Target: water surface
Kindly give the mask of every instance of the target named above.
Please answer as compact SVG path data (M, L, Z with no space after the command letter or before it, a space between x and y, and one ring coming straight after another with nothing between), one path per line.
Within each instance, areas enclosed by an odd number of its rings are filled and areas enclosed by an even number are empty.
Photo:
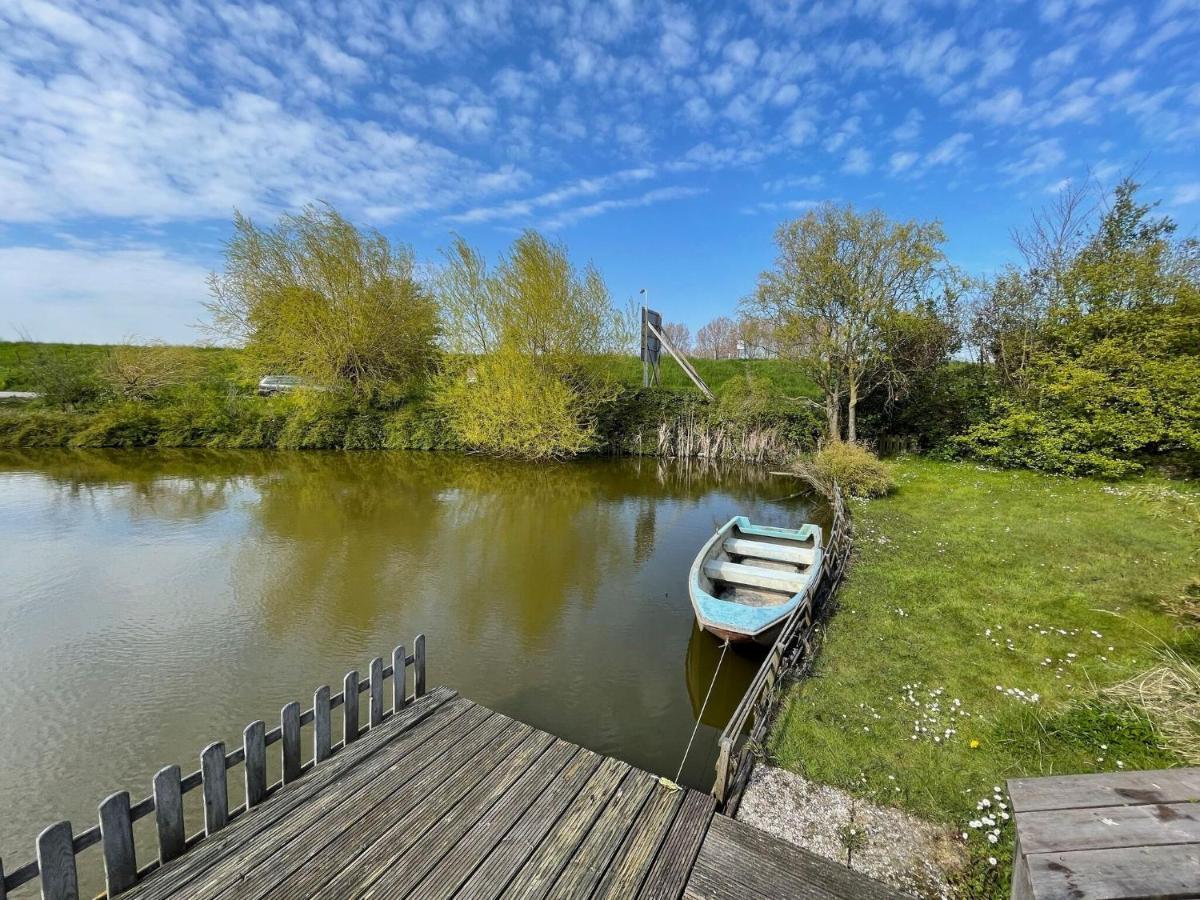
M145 796L155 770L171 762L193 771L201 748L214 739L239 744L243 725L256 718L277 722L279 706L296 698L307 706L317 684L339 685L345 672L421 632L427 634L430 684L446 684L479 703L657 774L674 775L720 652L715 640L695 629L686 592L686 570L701 544L734 513L769 524L795 526L818 517L793 481L760 471L648 460L596 460L550 465L526 465L456 455L203 452L43 452L0 453L0 852L9 871L32 856L32 839L48 822L69 816L78 830L95 821L96 802L115 789ZM681 780L702 789L711 785L716 736L758 662L754 653L729 653Z

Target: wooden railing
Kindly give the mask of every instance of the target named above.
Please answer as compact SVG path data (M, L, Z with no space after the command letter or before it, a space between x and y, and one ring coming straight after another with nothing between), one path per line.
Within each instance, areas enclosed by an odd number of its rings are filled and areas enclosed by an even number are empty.
M818 580L809 586L802 601L785 622L778 636L720 737L713 792L722 810L729 814L735 812L752 770L754 752L762 746L771 716L780 693L782 676L792 667L809 654L813 627L824 605L842 579L849 556L851 543L849 514L839 487L834 485L831 499L833 519L823 556L822 571Z
M5 875L0 860L0 900L10 892L40 876L43 900L77 900L79 892L76 854L101 843L107 896L115 896L268 798L283 785L290 784L361 736L359 694L369 693L367 730L377 727L425 692L425 635L417 635L411 656L402 645L394 649L390 665L377 656L369 664L368 677L360 680L357 669L346 673L342 691L332 695L327 685L315 690L312 707L302 712L296 701L282 707L279 725L269 730L261 719L245 727L242 746L228 753L223 742L213 742L200 753L200 769L182 777L179 766L166 766L155 775L151 795L134 804L125 790L111 795L99 805L99 823L75 835L69 821L61 821L44 829L36 840L36 859ZM153 813L157 832L157 858L139 869L132 824ZM182 796L202 787L204 828L187 837ZM229 808L227 771L244 763L245 802L234 809ZM268 784L266 747L280 743L281 780ZM313 754L311 760L302 764L301 727L313 724ZM331 710L344 705L342 740L332 743ZM392 678L391 709L385 707L385 680ZM407 668L412 666L413 693L407 694Z

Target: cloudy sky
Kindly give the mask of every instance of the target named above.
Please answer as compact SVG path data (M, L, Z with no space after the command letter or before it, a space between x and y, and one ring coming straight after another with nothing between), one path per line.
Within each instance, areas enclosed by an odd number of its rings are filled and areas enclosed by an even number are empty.
M365 0L264 3L7 0L0 4L0 337L100 341L132 336L195 341L206 272L217 267L235 207L266 223L282 212L319 199L434 259L453 231L495 255L526 226L550 232L600 267L619 301L645 286L666 317L696 326L734 306L772 256L771 233L778 222L825 198L882 208L895 217L941 218L954 260L976 272L989 272L1013 256L1007 231L1070 179L1112 180L1132 169L1189 233L1200 218L1200 0L751 0L746 5L596 0L536 4L522 0Z

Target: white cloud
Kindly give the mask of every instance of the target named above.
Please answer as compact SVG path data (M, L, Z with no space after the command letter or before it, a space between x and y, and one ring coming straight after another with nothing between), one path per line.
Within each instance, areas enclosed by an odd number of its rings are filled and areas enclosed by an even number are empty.
M854 147L847 154L843 162L842 171L848 174L860 175L868 173L872 167L871 153L862 147Z
M1018 120L1023 107L1023 94L1018 88L1008 88L1000 91L988 98L977 102L974 109L974 114L978 117L997 124L1011 124Z
M558 206L581 197L592 196L632 183L643 181L654 177L656 171L648 166L619 171L605 176L577 180L572 183L532 197L510 201L496 206L475 207L446 217L446 221L453 224L475 224L494 221L508 221L528 218L536 212L548 208Z
M1171 199L1171 205L1178 206L1200 203L1200 181L1183 184L1177 187L1173 193Z
M749 67L754 65L758 58L759 51L758 46L752 38L743 38L726 45L724 52L725 58L736 65L743 67Z
M579 220L596 216L615 210L650 206L658 203L695 197L705 193L705 188L680 186L656 189L635 197L604 200L584 206L566 210L557 214L551 219L542 224L547 230L557 230L568 226Z
M1027 147L1019 159L1005 165L1003 169L1015 178L1020 178L1039 173L1058 165L1066 158L1066 154L1059 139L1051 138L1039 141Z
M1098 41L1101 48L1110 53L1116 51L1130 39L1136 31L1137 22L1133 12L1128 9L1123 9L1102 28L1098 36Z
M900 151L892 154L889 160L889 171L894 175L900 174L908 170L917 162L920 157L918 153L910 151Z
M0 326L38 339L89 342L118 342L130 336L124 323L136 323L136 338L194 342L199 335L187 326L202 319L202 302L208 298L205 267L172 256L159 249L87 250L13 246L0 249Z
M893 138L900 142L906 142L914 140L919 134L924 117L918 109L909 109L902 124L894 129L892 133Z

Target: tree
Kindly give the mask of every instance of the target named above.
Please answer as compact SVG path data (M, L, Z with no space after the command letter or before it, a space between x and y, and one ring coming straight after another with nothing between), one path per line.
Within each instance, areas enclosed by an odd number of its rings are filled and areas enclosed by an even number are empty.
M980 361L993 367L1001 384L1008 388L1016 388L1037 346L1041 329L1045 323L1048 310L1046 294L1036 288L1022 271L1010 266L1003 274L983 285L980 299L973 309L969 331L971 343L978 349Z
M499 339L497 332L499 324L497 289L484 257L460 236L455 235L450 247L441 250L445 263L435 276L434 283L443 322L443 336L445 344L451 352L486 353L493 351Z
M212 317L210 329L222 337L244 344L250 358L262 368L280 370L325 385L346 384L356 393L419 376L432 368L439 322L434 299L414 277L412 251L405 246L394 247L378 231L362 232L328 206L307 206L299 214L282 216L273 230L262 230L240 213L235 214L235 235L226 245L225 273L210 276L211 299L206 305Z
M696 352L700 356L713 359L732 358L736 356L737 328L736 323L728 317L720 316L703 326L697 331L695 345Z
M672 322L663 324L663 333L677 350L686 357L692 350L691 336L689 328L685 324Z
M894 351L896 315L924 304L949 304L959 289L941 248L946 239L939 222L893 222L877 209L860 215L849 205L842 206L826 203L798 219L783 223L774 235L778 251L774 269L761 273L755 294L747 300L748 310L771 321L781 354L796 359L824 393L829 437L839 439L842 402L845 397L848 441L857 440L856 416L858 403L866 394L883 387L891 391L902 385L906 373Z
M1120 184L1081 247L1065 262L1059 281L1061 295L1047 310L1019 389L1002 400L989 420L973 427L960 442L972 454L992 461L1076 474L1120 475L1139 469L1145 456L1167 454L1182 455L1192 468L1200 464L1200 243L1193 239L1176 240L1174 221L1152 215L1153 206L1137 202L1138 185L1127 179Z
M489 272L480 255L459 239L445 255L447 267L435 281L450 323L459 323L463 349L479 355L477 359L450 361L439 380L435 398L459 438L468 446L507 455L541 458L572 455L590 446L595 437L595 417L599 405L613 396L613 385L599 358L628 342L628 323L613 307L607 287L594 265L576 268L563 245L551 242L533 230L519 236L494 270Z

